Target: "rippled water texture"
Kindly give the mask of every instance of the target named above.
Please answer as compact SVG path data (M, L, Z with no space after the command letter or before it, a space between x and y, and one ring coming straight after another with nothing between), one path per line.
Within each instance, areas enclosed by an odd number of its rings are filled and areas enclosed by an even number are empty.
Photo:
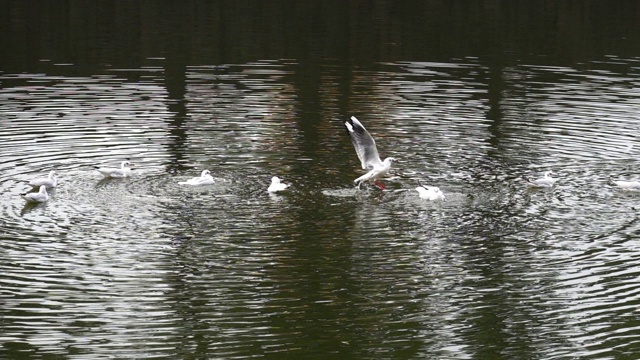
M83 358L184 358L497 359L636 359L640 341L637 307L640 302L639 193L620 191L611 180L639 180L640 130L640 63L636 58L611 57L570 66L516 64L496 71L474 56L437 62L383 61L365 67L327 59L313 65L291 59L185 66L183 88L166 87L163 58L150 58L145 68L106 67L94 76L63 70L69 65L50 63L50 72L1 72L0 80L0 356L13 359L38 357ZM381 155L398 157L384 193L373 187L353 188L353 180L363 173L342 122L355 114L376 139ZM28 205L21 197L30 179L45 176L55 168L60 181L46 204ZM134 164L132 178L104 180L93 166L117 166L126 158ZM440 187L447 196L441 203L421 200L414 189L419 182ZM550 169L558 181L552 189L529 189L525 178L537 178ZM210 169L217 184L194 188L177 183L199 175L203 169ZM275 174L292 187L273 195L265 191Z
M634 333L639 298L637 195L616 190L609 179L636 177L639 86L631 77L610 72L524 66L507 69L505 88L497 104L487 100L488 88L478 79L488 70L472 60L447 63L386 63L377 71L354 70L350 114L358 115L378 141L381 154L400 158L387 192L354 189L350 183L360 172L338 110L332 103L332 82L321 84L320 102L324 103L317 123L310 127L295 116L300 103L288 78L297 65L284 62L189 68L184 114L170 112L168 95L154 81L152 70L147 82L127 83L116 74L91 78L51 77L36 74L4 75L0 100L4 129L2 137L2 233L3 344L12 351L143 357L189 353L204 345L212 357L244 357L256 351L337 354L345 350L357 356L384 357L405 354L472 359L496 340L515 353L535 352L548 359L625 349L628 336ZM28 206L18 195L29 188L21 181L44 175L53 168L61 181L48 204ZM103 180L93 165L118 165L125 157L136 165L132 179ZM416 180L439 186L448 196L444 203L430 203L417 199ZM523 177L536 177L552 169L560 180L552 190L528 190ZM177 184L210 168L217 184L195 189ZM271 195L264 192L272 175L278 175L293 186L287 193ZM500 107L501 121L486 120L493 107ZM497 330L488 341L488 328Z

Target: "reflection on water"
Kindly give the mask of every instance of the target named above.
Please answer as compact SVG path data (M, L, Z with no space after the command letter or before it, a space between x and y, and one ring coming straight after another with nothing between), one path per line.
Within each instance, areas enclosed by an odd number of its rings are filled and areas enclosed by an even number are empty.
M485 71L474 61L446 64L424 63L385 64L382 71L358 71L353 78L354 86L370 89L352 94L349 112L359 114L377 139L381 152L402 158L388 182L390 192L350 187L359 165L335 107L324 109L325 124L315 130L324 149L311 154L296 110L300 106L288 78L295 69L287 62L189 69L182 147L171 147L172 117L154 85L115 85L116 78L48 79L33 74L33 79L48 84L26 94L23 89L32 79L22 74L24 85L2 90L2 107L8 131L3 135L2 185L4 318L2 339L9 352L97 353L140 357L194 352L245 357L259 349L300 353L351 353L355 356L492 357L502 351L560 357L577 352L586 355L618 346L624 336L612 322L629 321L628 333L634 331L632 306L637 300L635 238L638 229L635 193L621 193L609 180L633 176L636 121L633 91L630 79L601 71L597 77L567 69L522 66L506 70L509 78L500 106L504 117L500 128L492 128L484 116L492 105L485 100L487 89L475 75ZM61 182L47 204L25 207L20 195L24 181L55 167ZM128 157L137 165L131 179L103 179L92 167L97 164L115 164ZM441 187L448 197L444 202L422 202L414 189L418 180ZM553 189L527 189L524 177L536 176L550 168L561 178ZM214 171L216 185L188 188L177 183L207 168ZM265 191L274 173L295 184L288 192L270 196ZM488 338L481 334L489 329L501 329ZM586 92L596 86L608 91ZM583 89L573 83L580 77ZM554 82L541 82L552 75Z
M638 333L636 310L639 299L638 193L619 191L611 180L638 179L638 103L640 99L637 59L614 57L573 66L512 65L497 72L475 56L436 62L388 61L365 67L325 58L318 67L298 60L265 60L219 65L184 65L184 89L166 85L162 59L149 59L150 65L139 69L106 67L96 75L3 72L0 78L0 243L0 353L11 359L36 356L142 358L242 358L289 355L302 358L444 358L459 359L540 358L634 358ZM375 138L382 155L398 157L383 193L375 188L355 189L352 182L362 171L342 123L351 115L358 116ZM47 204L27 205L19 194L29 189L25 182L52 169L59 173L59 184ZM136 164L131 179L102 179L94 165L116 166L125 158ZM440 187L448 197L443 202L422 201L414 189L419 182ZM525 178L537 177L552 169L560 181L551 189L528 189ZM210 169L217 183L199 188L178 184L205 169ZM268 194L266 190L275 174L293 185L283 193Z

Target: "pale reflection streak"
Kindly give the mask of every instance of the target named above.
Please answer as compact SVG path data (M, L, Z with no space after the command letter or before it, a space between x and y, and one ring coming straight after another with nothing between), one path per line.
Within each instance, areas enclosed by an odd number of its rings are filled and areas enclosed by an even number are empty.
M190 68L187 75L189 82L187 86L186 99L189 118L185 125L188 129L188 143L191 162L206 161L216 164L224 163L228 168L243 172L255 171L254 167L258 167L269 178L283 166L283 157L272 157L276 154L284 154L296 150L298 133L294 109L295 97L292 85L285 81L288 71L279 64L260 63L241 67L230 66L222 72L215 68L201 67ZM240 162L230 158L241 158Z
M503 203L509 207L495 208L493 217L510 214L515 234L497 232L504 264L515 280L498 287L507 294L523 299L544 293L547 299L541 303L529 300L511 309L495 309L513 313L503 316L532 318L547 324L544 328L525 327L519 335L535 338L538 332L555 334L557 342L567 338L576 339L571 348L555 354L568 354L586 344L576 336L597 325L606 328L614 328L613 324L603 323L604 317L597 315L576 321L570 311L572 306L562 301L569 294L586 302L585 307L600 307L610 303L606 294L598 291L586 296L579 285L565 282L564 272L572 272L576 253L536 251L539 241L552 248L565 243L586 248L583 260L588 273L611 270L611 262L599 257L591 239L610 240L622 231L634 231L635 210L611 188L610 177L632 172L633 144L637 143L639 120L635 107L640 95L631 89L639 88L630 77L601 71L595 75L566 68L543 68L524 66L505 70L506 87L501 102L503 120L499 129L499 158L508 163L494 162L496 167L483 169L492 176L469 174L481 181L483 192L488 193L491 203L475 202L484 207ZM376 104L367 110L378 124L370 126L393 133L386 142L398 157L405 159L402 170L419 177L428 177L449 186L465 186L466 181L461 182L447 174L465 172L456 156L467 164L480 160L489 148L485 104L481 85L448 83L449 73L460 68L418 63L405 66L407 74L395 70L362 75L360 79L379 92L363 95L363 108ZM521 175L544 170L560 171L561 180L555 191L548 193L527 193L522 191ZM470 350L475 348L464 333L450 329L445 325L438 334L450 333L449 342ZM638 261L613 250L613 262L629 263L629 272ZM606 348L606 337L613 335L606 331L588 344L590 348ZM610 282L613 287L626 270L592 280ZM484 291L479 288L466 294L468 310L478 306L473 294ZM517 246L512 256L509 242L529 243L530 252L523 253ZM438 94L451 86L458 89L470 88L442 98ZM636 297L636 289L628 284L631 298L621 299L621 309ZM530 343L544 353L552 339ZM477 245L471 242L462 252L472 251ZM451 322L456 328L466 320L461 318ZM433 152L414 150L426 144ZM556 264L546 270L538 270L544 264ZM513 200L495 204L500 197ZM445 117L438 114L439 109L447 109ZM491 224L491 218L485 218L480 224ZM622 245L618 242L613 242L614 250ZM449 277L445 275L438 280L446 282ZM460 263L469 264L474 260L468 259ZM471 73L484 70L476 67ZM433 236L423 236L426 242ZM512 303L508 296L503 300ZM546 308L541 312L533 309Z
M142 169L147 162L163 158L162 141L165 135L161 119L169 115L162 101L163 89L151 82L130 83L113 76L90 78L71 78L37 75L23 76L10 81L43 84L6 87L0 92L0 109L8 115L2 118L6 138L0 142L3 153L1 202L4 222L16 235L3 259L4 274L11 271L12 277L3 277L3 285L13 289L12 282L23 277L27 282L13 297L5 299L4 304L16 320L32 345L53 353L60 351L58 347L69 342L81 348L109 338L125 337L138 321L134 304L146 307L145 313L166 316L166 309L158 296L163 285L156 280L163 272L156 266L162 263L162 251L149 242L153 237L146 229L162 229L151 203L142 206L125 188L126 183L112 183L104 187L94 187L100 179L91 166L105 162L118 162L124 158L134 158ZM61 174L60 183L47 206L17 213L21 205L17 193L24 190L14 180L54 167ZM32 316L39 313L46 314L40 322L25 324L20 319L22 315ZM68 336L70 332L83 333L83 342ZM2 342L17 340L6 332ZM91 324L92 331L86 332L85 324ZM122 214L133 214L122 221ZM29 298L42 299L31 304ZM105 311L96 313L96 306Z
M185 96L187 118L183 125L185 129L185 164L189 166L209 166L214 177L219 176L227 182L222 192L212 191L216 195L211 204L184 204L188 217L189 229L193 236L177 243L178 263L186 267L184 273L167 276L174 288L168 293L178 306L187 298L201 311L200 320L193 319L176 305L176 311L182 323L204 328L216 323L217 330L207 335L218 345L209 354L244 353L246 343L258 341L262 346L277 350L291 345L282 342L288 334L277 324L272 324L272 318L286 311L293 317L304 313L299 299L286 297L290 285L296 283L296 241L301 240L291 232L296 225L291 213L288 193L282 196L270 197L266 192L271 176L278 175L289 181L290 165L299 152L294 88L286 79L290 71L281 64L264 62L256 64L192 67L187 72L188 81ZM199 273L194 279L192 273Z
M505 69L508 75L519 80L512 82L509 96L504 101L505 135L519 139L518 144L512 141L505 144L509 151L517 154L524 151L543 157L549 157L557 161L592 161L596 159L620 159L630 157L626 151L630 144L638 142L638 130L640 130L640 115L634 110L640 98L640 92L633 90L639 88L636 80L617 74L600 72L597 76L589 72L577 72L572 68L523 66L518 68ZM544 81L551 76L552 81Z
M216 343L214 354L247 354L242 345L252 340L272 349L300 348L299 336L329 336L313 326L334 329L335 338L349 342L354 353L385 352L408 345L423 354L452 354L471 359L483 350L488 323L501 331L494 344L521 342L532 352L558 357L583 349L582 356L612 347L634 328L632 307L638 298L635 243L638 226L634 195L624 194L607 185L611 177L634 174L633 144L638 120L632 110L638 102L634 79L600 71L596 74L565 68L518 67L506 69L501 124L491 131L483 77L488 71L471 59L462 62L385 64L380 71L355 70L346 106L330 98L342 94L334 83L341 72L328 68L321 89L323 107L317 127L319 139L305 139L298 118L301 107L290 78L293 68L276 62L188 68L184 149L188 174L166 173L163 166L174 159L165 142L167 112L161 88L146 84L96 84L97 91L86 96L72 95L93 87L62 83L27 94L5 95L11 134L0 146L11 151L1 165L18 177L40 171L48 159L41 153L20 158L24 149L48 148L61 172L61 185L48 205L21 213L11 194L19 183L2 173L2 208L10 228L5 234L16 239L7 246L8 261L1 270L16 275L2 280L11 289L35 278L52 291L52 295L26 288L24 295L52 301L39 310L30 301L10 300L16 322L29 312L50 312L65 320L18 329L9 337L14 340L21 329L46 349L59 350L49 339L61 340L70 322L84 335L78 346L102 346L103 354L127 350L121 345L98 344L102 338L140 344L150 332L160 333L171 346L195 346L196 342L173 334L187 327ZM349 171L358 166L341 159L341 149L352 151L338 120L341 108L366 120L382 151L401 158L392 190L412 189L417 178L443 188L450 196L442 204L425 204L407 191L360 193L351 188ZM133 154L142 160L136 176L127 182L101 182L90 166ZM196 190L179 188L176 181L207 166L221 186ZM526 191L521 176L556 170L560 181L549 191ZM293 176L294 191L274 198L264 193L270 177L281 171ZM70 90L73 107L45 100L60 88ZM30 144L32 135L48 131L51 135L44 143ZM329 173L336 185L310 188ZM89 312L107 303L109 311L97 318ZM60 127L31 122L31 118L59 121ZM302 173L310 167L295 167L312 161L315 174ZM317 141L318 155L302 147ZM80 153L74 162L65 161L72 152ZM617 331L615 319L622 319L624 327ZM129 105L127 95L141 101Z

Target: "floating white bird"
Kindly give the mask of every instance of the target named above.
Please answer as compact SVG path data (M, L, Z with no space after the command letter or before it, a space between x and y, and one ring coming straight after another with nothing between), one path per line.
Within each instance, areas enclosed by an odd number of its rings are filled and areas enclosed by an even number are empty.
M624 190L633 191L640 191L640 181L613 181L613 183L619 187Z
M128 167L132 164L128 161L123 161L120 168L104 168L96 167L99 172L105 177L116 178L123 178L131 176L131 169Z
M49 198L49 196L46 190L46 186L45 185L41 185L38 192L33 192L22 194L22 196L26 201L34 203L39 203L46 202Z
M275 176L270 180L272 180L270 185L267 190L267 191L271 193L285 190L287 188L291 185L287 184L281 183L280 179L276 176Z
M432 201L437 200L444 200L445 196L443 192L437 187L431 186L419 186L414 189L419 193L420 198Z
M215 182L213 178L210 174L210 170L203 170L200 177L195 177L184 182L179 182L179 184L188 185L198 186L201 185L207 185L214 184Z
M56 172L52 170L46 178L38 178L31 180L28 184L34 188L39 188L44 185L48 188L53 188L57 186L57 181Z
M544 173L544 177L539 179L533 180L527 180L528 185L532 187L545 188L549 188L553 186L557 180L551 177L552 171L548 171Z
M349 121L344 123L349 133L352 143L361 162L362 168L370 171L354 180L354 183L360 186L361 183L370 180L381 189L385 189L384 185L377 180L384 176L389 170L395 158L391 157L385 158L383 162L379 156L375 141L369 133L356 117L352 116Z

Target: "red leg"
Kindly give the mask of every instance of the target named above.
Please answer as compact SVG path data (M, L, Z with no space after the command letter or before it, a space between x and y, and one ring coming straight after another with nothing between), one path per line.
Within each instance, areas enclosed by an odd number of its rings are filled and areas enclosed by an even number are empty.
M375 182L374 180L374 184L379 188L382 190L385 190L386 189L385 185L380 182L376 180Z

